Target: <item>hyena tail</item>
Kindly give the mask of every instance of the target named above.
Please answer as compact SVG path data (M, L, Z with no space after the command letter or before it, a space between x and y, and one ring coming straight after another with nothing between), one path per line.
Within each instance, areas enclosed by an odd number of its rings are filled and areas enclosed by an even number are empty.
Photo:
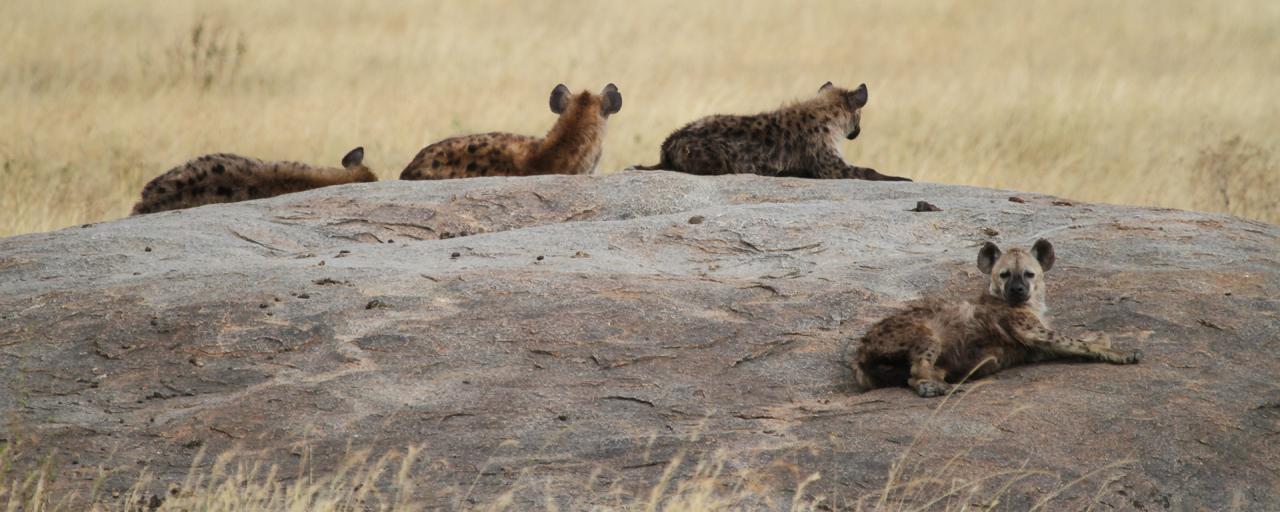
M669 156L668 142L664 142L661 153L659 163L651 166L637 165L630 166L625 170L676 170L673 165Z
M898 365L891 364L863 354L858 354L849 360L856 384L863 392L882 387L895 387L905 386L909 378L909 369Z
M662 162L658 164L649 166L639 165L634 165L626 168L626 170L662 170L666 168Z

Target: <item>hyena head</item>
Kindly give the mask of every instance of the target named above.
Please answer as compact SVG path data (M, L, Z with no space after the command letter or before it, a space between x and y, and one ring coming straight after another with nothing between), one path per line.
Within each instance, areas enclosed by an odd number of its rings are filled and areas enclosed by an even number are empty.
M836 104L848 113L848 124L843 128L847 139L852 140L860 134L860 111L866 104L868 100L868 92L865 83L859 85L855 90L848 90L837 87L828 81L820 88L819 93L823 95L831 95L837 99Z
M989 294L1015 306L1034 301L1040 305L1044 306L1045 292L1043 273L1051 269L1055 260L1054 247L1046 240L1040 239L1033 246L1029 252L1020 248L1014 248L1004 253L993 243L987 242L979 252L977 263L980 270L990 276Z
M550 107L552 112L559 115L573 117L585 115L595 115L603 119L619 111L622 105L622 98L618 89L614 84L610 83L598 95L585 91L574 95L564 84L559 84L553 90L550 97Z
M363 164L364 151L364 147L357 147L346 154L341 161L343 167L355 177L355 182L377 182L377 177L368 167Z

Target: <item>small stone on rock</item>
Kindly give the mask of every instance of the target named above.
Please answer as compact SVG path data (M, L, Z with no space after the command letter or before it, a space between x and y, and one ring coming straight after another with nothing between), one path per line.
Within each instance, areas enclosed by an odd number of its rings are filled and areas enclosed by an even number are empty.
M908 211L917 212L933 212L942 211L942 209L932 204L925 201L917 201L915 208Z

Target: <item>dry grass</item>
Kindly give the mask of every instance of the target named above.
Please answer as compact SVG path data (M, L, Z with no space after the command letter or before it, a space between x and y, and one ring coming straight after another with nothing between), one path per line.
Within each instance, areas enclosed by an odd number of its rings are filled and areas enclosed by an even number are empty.
M1052 472L1028 468L1025 461L1017 468L977 475L965 462L985 445L998 441L1000 425L1032 406L1016 407L960 448L932 443L937 429L946 429L949 416L988 383L981 380L956 389L938 401L931 414L918 425L911 441L891 464L879 489L858 495L841 488L821 485L822 475L775 460L798 480L783 490L768 475L773 467L751 467L720 450L700 461L679 453L668 462L655 484L639 487L623 478L600 490L590 483L566 482L574 497L566 504L552 482L530 478L523 470L503 493L483 500L474 499L471 486L422 488L434 479L426 469L435 465L421 459L419 446L376 455L368 449L353 449L336 465L313 465L307 444L301 446L302 457L295 474L286 474L262 453L228 450L205 466L203 449L193 458L191 470L180 484L158 485L144 467L127 490L105 492L102 485L110 472L101 469L88 496L51 492L50 487L67 468L58 466L55 454L48 454L31 470L14 470L14 462L21 452L39 448L0 443L0 509L54 512L88 509L97 512L154 510L224 512L247 510L275 512L353 512L359 510L402 512L432 508L480 511L496 511L535 508L548 511L588 509L639 512L703 512L785 507L794 512L833 510L890 512L923 511L955 512L1005 509L1008 501L1031 502L1031 512L1060 508L1059 498L1068 491L1092 498L1072 500L1071 508L1097 508L1134 461L1118 460L1068 480ZM531 494L545 493L543 504L516 503L516 494Z
M868 82L871 92L862 138L845 146L849 161L919 180L1011 188L1057 194L1083 200L1219 210L1280 222L1278 209L1240 209L1231 194L1250 185L1227 184L1228 198L1203 183L1202 171L1234 175L1233 161L1205 164L1200 156L1232 140L1261 152L1254 171L1271 178L1267 189L1251 188L1263 198L1280 196L1276 183L1280 114L1273 87L1280 82L1280 3L1266 0L1228 2L1148 1L805 2L737 1L418 2L313 0L302 7L293 2L237 0L206 2L79 0L5 0L0 7L7 28L0 35L0 207L2 236L124 216L145 180L198 154L221 151L334 165L351 146L366 145L370 162L383 178L394 178L422 145L461 132L496 130L541 134L553 120L545 98L558 81L580 90L617 82L626 100L611 124L602 171L656 161L658 144L669 131L699 116L720 112L753 112L811 94L827 79L846 85Z
M1133 461L1119 461L1087 472L1069 481L1053 473L1024 467L977 476L963 467L973 447L940 456L926 453L926 438L918 435L885 477L882 489L858 496L822 483L821 473L804 473L785 490L773 487L750 469L730 470L729 458L720 452L704 460L691 460L682 455L675 457L652 486L630 489L636 482L619 481L600 491L587 484L566 484L582 490L567 503L553 494L547 481L543 503L516 500L517 493L537 495L544 489L522 477L500 495L476 500L466 488L423 488L418 447L376 455L367 450L355 450L334 466L313 466L305 459L296 474L286 474L260 454L232 450L218 455L210 465L202 465L203 452L197 455L187 476L180 484L159 485L145 469L135 476L134 483L125 491L106 491L102 484L110 472L102 470L88 495L68 494L51 489L63 470L51 455L38 468L26 471L12 470L9 445L0 446L0 510L62 512L88 510L96 512L173 511L353 512L363 510L402 512L430 509L485 511L520 510L612 510L634 512L694 512L788 508L794 512L825 510L893 512L920 511L954 512L1005 509L1009 500L1033 503L1032 511L1062 508L1061 494L1082 489L1089 498L1071 500L1071 508L1094 507L1114 491L1112 485Z

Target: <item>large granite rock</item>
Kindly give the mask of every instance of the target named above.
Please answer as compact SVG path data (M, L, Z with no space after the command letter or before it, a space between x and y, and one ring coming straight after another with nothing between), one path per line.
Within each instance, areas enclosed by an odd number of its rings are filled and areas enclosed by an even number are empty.
M497 178L342 186L258 201L157 214L0 240L0 397L8 440L58 451L65 476L54 487L84 492L92 467L113 466L106 490L126 487L141 467L156 475L157 487L182 481L196 452L242 447L290 469L305 450L320 472L350 449L395 450L421 444L415 497L424 505L484 504L509 491L517 509L556 503L578 507L643 499L670 466L677 481L695 472L697 461L719 461L722 488L754 505L789 508L802 481L818 472L798 497L839 508L883 487L898 458L897 480L1000 478L1001 472L1040 471L1013 482L1000 503L1019 510L1052 496L1054 509L1084 508L1095 501L1116 509L1279 509L1280 494L1280 227L1228 217L1161 209L1071 203L1044 196L955 186L650 173L584 177ZM1055 326L1070 333L1109 332L1118 346L1141 348L1147 357L1139 366L1057 363L1011 369L954 398L944 409L901 388L856 393L841 357L845 344L894 307L923 294L946 290L968 297L985 282L972 263L981 241L1026 245L1039 236L1054 241L1059 260L1048 276ZM964 500L999 493L999 485L988 483ZM942 212L911 212L919 199L939 206Z

